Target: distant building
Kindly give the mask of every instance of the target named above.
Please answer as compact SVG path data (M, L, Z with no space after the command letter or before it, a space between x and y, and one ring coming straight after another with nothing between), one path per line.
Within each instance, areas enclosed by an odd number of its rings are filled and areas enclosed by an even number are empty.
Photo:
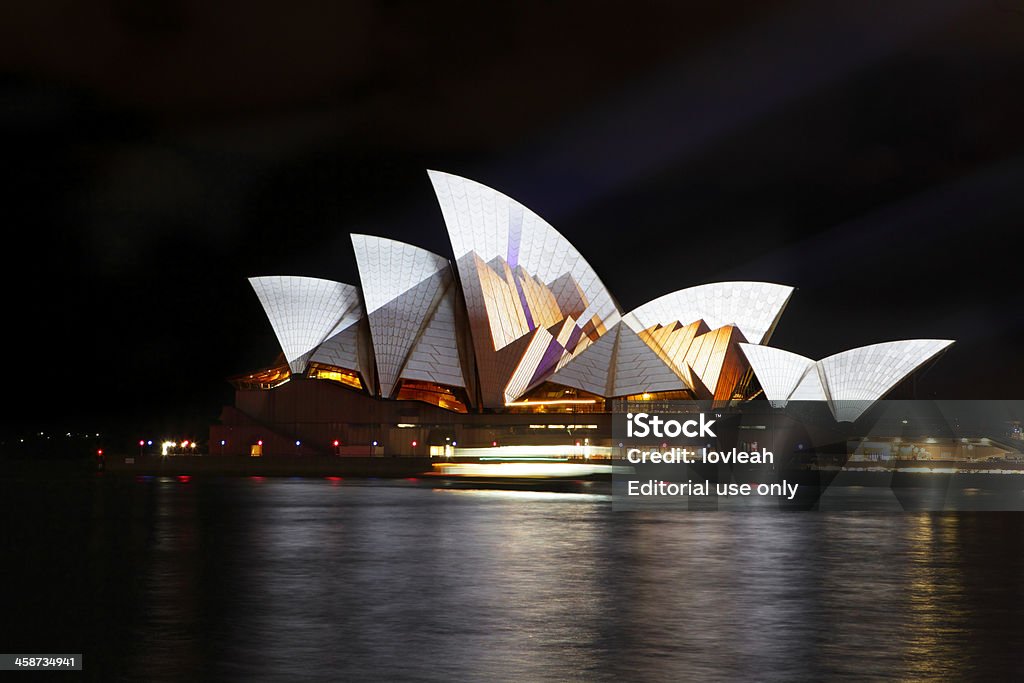
M540 433L565 441L565 435L606 432L613 401L710 400L722 405L765 397L777 406L792 400L826 401L836 420L852 421L917 368L946 350L951 340L912 340L889 342L846 351L818 361L767 346L794 288L765 282L725 282L706 284L671 292L625 314L579 251L536 213L494 189L454 175L431 171L430 176L452 244L455 262L412 245L369 235L352 235L361 287L303 276L267 276L250 278L281 346L281 362L234 379L237 401L211 430L211 443L227 442L224 452L246 452L255 438L286 451L297 441L313 452L427 452L463 438L475 445L494 444L519 430L541 444Z

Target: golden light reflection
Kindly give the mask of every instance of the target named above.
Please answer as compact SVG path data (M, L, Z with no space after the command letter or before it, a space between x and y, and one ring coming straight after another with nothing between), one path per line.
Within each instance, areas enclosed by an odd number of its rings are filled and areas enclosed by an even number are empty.
M331 366L322 365L314 363L309 367L308 376L311 378L332 381L357 389L362 389L363 386L357 372Z
M250 373L229 378L228 381L238 389L248 390L257 389L271 389L290 381L290 371L286 363L266 368Z
M480 463L462 462L460 463L433 463L434 471L438 474L454 477L522 478L551 478L584 477L600 474L611 474L614 466L605 464L557 462L506 462Z
M459 413L468 413L467 404L448 387L432 383L412 380L403 380L396 398L398 400L410 400L421 401L448 410Z
M956 565L958 519L945 515L917 514L909 525L907 539L909 543L909 577L906 606L909 611L912 628L904 639L906 649L903 658L908 667L905 675L912 680L938 680L946 678L953 672L963 671L966 661L964 650L954 645L968 634L964 621L967 615L964 605L963 582Z
M505 405L511 407L549 406L556 405L590 405L598 403L596 399L567 399L545 400L534 400L526 399L521 401L516 401L506 402Z

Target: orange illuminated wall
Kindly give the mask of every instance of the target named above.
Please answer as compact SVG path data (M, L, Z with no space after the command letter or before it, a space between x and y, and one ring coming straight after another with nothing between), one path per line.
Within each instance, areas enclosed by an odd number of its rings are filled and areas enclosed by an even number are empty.
M749 364L737 344L746 341L739 329L732 325L726 325L711 331L702 319L684 326L678 322L667 325L657 325L642 331L639 335L658 355L692 386L698 398L726 401L731 399L749 369Z
M290 371L287 364L282 364L266 368L250 373L229 378L228 381L237 389L271 389L289 380L290 376Z
M451 388L431 383L412 380L402 380L396 399L401 400L413 400L425 402L438 407L460 413L468 413L467 407L463 399L458 396Z
M307 373L310 378L332 381L357 389L362 389L363 385L358 374L354 371L316 363L312 363Z

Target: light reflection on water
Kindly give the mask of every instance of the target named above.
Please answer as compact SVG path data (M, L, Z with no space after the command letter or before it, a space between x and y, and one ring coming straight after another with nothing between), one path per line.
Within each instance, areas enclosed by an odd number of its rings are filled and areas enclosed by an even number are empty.
M433 489L434 492L439 494L471 497L498 500L529 501L556 501L554 500L582 502L612 501L612 495L600 494L571 493L548 491L513 490L479 489Z
M35 650L59 640L67 651L83 651L91 673L151 679L200 678L434 680L626 680L878 678L889 674L903 679L1010 678L1024 673L1019 647L1024 635L1018 616L1024 603L1024 519L1016 514L724 513L613 513L607 496L515 491L459 491L319 480L102 481L83 491L3 482L4 505L33 507L43 521L16 537L26 561L9 568L8 603L28 616L13 642ZM48 591L54 612L40 618L32 588ZM69 615L55 623L57 609Z

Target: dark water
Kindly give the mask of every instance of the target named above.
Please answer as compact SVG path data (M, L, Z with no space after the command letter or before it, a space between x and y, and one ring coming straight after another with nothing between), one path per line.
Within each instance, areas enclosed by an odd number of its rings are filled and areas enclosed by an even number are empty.
M890 676L913 680L1020 679L1024 673L1024 515L1012 513L908 514L806 513L614 513L604 497L573 494L453 491L295 479L132 480L98 477L87 480L0 480L5 532L3 575L4 651L84 652L86 674L98 679L397 680L746 680L869 679Z

